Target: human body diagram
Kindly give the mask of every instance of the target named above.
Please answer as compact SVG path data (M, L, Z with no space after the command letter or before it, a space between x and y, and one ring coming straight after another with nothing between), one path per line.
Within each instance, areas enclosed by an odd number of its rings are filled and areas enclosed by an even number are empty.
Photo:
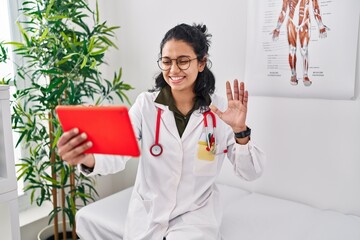
M310 2L312 2L312 8L318 27L320 38L326 38L329 28L323 24L319 6L318 0L283 0L282 8L278 20L276 28L272 32L272 37L273 41L278 40L281 27L287 16L286 26L289 51L288 60L291 71L290 83L293 85L298 85L298 81L296 69L296 64L297 58L296 54L297 50L297 42L299 40L303 66L303 74L302 78L304 86L311 86L312 82L308 76L309 60L309 56L308 49L311 35L310 10ZM298 6L298 13L299 17L297 24L294 19L295 13Z

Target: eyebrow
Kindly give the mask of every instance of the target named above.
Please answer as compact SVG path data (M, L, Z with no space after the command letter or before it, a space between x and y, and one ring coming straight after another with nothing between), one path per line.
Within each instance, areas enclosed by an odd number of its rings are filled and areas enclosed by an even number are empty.
M189 55L181 55L176 58L175 59L179 58L180 57L187 57L191 58L191 56ZM170 60L170 57L168 56L162 56L162 58L169 58Z

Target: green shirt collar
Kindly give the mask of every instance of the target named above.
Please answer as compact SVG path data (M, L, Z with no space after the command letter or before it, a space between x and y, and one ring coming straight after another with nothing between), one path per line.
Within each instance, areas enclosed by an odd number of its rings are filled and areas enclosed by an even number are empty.
M179 135L181 137L189 121L191 115L195 110L199 108L199 101L195 102L194 106L193 107L186 115L183 115L177 108L175 104L175 100L174 100L172 95L170 86L167 85L161 89L155 101L157 103L168 106L170 111L171 110L174 114L174 116ZM211 99L209 95L206 99L207 104L210 105L211 101Z
M156 99L155 98L155 102L166 106L169 106L169 110L174 111L172 112L177 112L181 114L181 113L177 108L175 104L175 100L174 100L172 95L170 86L167 85L161 89ZM192 109L189 113L191 114L193 111L199 109L199 103L200 102L196 101L193 108ZM206 100L207 105L210 105L211 101L211 99L210 95L207 95Z

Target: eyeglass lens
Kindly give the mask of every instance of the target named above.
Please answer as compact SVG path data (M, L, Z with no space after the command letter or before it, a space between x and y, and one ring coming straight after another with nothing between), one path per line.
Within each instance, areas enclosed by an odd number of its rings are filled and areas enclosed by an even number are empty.
M171 59L167 57L163 57L158 60L158 65L160 69L165 71L170 69L172 65L172 61L175 60L177 65L179 69L183 70L187 70L190 66L191 61L197 58L191 59L186 56L182 56L175 59Z

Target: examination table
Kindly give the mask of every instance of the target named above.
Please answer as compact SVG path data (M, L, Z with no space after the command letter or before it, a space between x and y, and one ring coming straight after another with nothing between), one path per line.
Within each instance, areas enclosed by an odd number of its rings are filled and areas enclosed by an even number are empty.
M221 227L221 231L223 240L360 240L360 217L352 215L347 215L331 210L322 210L303 204L257 193L251 193L240 188L224 184L218 183L218 187L221 193L224 213ZM80 238L84 240L121 240L124 232L124 226L129 200L131 195L132 187L124 190L86 206L79 210L76 216L77 222L77 232Z

